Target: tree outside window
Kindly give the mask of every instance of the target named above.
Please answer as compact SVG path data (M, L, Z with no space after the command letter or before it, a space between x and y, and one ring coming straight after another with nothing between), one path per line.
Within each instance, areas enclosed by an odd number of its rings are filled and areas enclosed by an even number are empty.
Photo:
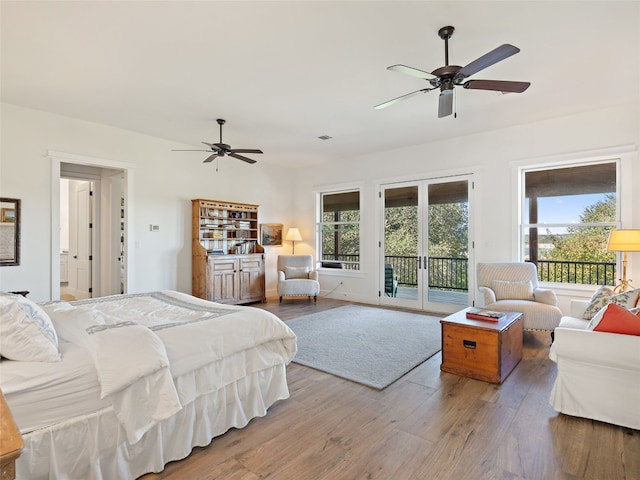
M320 235L320 257L324 263L330 262L343 268L353 270L360 270L360 194L359 190L345 192L321 194L321 210L319 227Z
M607 241L610 230L616 228L618 216L617 207L617 162L601 163L524 172L525 193L522 232L522 251L524 259L537 264L540 281L578 284L615 285L615 254L606 250Z

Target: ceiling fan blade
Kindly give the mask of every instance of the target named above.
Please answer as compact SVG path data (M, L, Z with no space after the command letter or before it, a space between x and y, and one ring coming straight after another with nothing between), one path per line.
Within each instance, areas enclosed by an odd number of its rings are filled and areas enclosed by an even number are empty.
M262 154L263 152L262 150L258 149L232 149L231 148L230 153L245 153Z
M388 70L409 75L427 80L439 78L431 73L420 70L415 68L400 64L387 67Z
M204 152L208 152L211 150L194 149L173 149L170 151L193 151Z
M376 109L382 109L390 106L401 101L412 97L420 93L427 92L435 88L425 88L396 98L386 102L380 104L373 107Z
M229 153L228 156L238 159L251 164L256 163L256 160L251 159L235 153Z
M468 64L458 71L455 76L459 78L463 78L468 77L488 67L513 55L519 52L521 49L509 44L503 44Z
M439 97L438 114L438 118L440 118L451 115L453 110L453 89L448 89L441 92Z
M211 162L219 156L217 153L215 153L211 155L204 160L203 163L209 163Z
M473 89L497 91L503 92L520 93L524 92L530 85L530 82L505 81L491 80L469 80L463 84L465 89Z

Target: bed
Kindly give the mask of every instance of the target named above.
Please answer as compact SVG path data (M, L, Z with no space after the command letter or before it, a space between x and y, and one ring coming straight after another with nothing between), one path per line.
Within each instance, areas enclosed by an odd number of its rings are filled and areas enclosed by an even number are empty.
M195 446L204 446L231 428L243 428L253 418L265 415L272 404L289 396L285 369L296 353L295 334L274 315L258 308L218 304L173 291L162 291L142 294L122 295L80 301L37 304L17 295L0 294L1 318L0 325L0 385L26 445L16 464L17 478L32 479L50 478L89 479L136 478L146 473L162 471L166 463L186 457Z

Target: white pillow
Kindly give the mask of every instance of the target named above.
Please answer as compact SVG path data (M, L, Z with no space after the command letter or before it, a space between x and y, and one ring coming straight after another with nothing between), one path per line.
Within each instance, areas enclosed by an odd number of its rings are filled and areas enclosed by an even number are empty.
M58 349L58 338L50 318L43 309L32 301L20 295L0 293L0 356L9 359L19 361L46 362L60 361L60 355Z
M507 281L493 280L491 284L491 288L495 292L496 300L534 300L533 289L531 280L514 282Z
M285 279L309 279L309 271L310 271L309 267L294 267L284 266Z

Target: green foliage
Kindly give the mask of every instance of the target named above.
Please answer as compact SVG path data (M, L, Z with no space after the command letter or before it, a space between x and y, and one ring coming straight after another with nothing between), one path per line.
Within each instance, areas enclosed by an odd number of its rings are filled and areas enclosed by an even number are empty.
M561 279L566 282L572 283L603 284L614 285L614 270L604 270L604 263L615 263L616 259L614 252L607 251L607 242L609 233L613 227L607 226L582 226L578 224L567 228L567 233L555 234L547 230L546 241L554 246L545 254L540 254L539 259L544 260L572 262L584 262L589 265L570 267L565 264L551 264L548 271L544 269L541 273L541 280L548 280ZM615 222L616 216L616 200L615 195L609 194L602 200L586 207L580 218L582 223L608 223Z
M467 203L432 204L428 209L429 257L444 257L467 258L468 233L468 207ZM389 256L416 256L418 245L418 206L404 206L402 207L391 207L385 209L385 254Z
M429 206L429 257L441 257L464 258L468 257L468 203L451 203L449 204L438 204Z
M418 213L418 206L404 206L402 207L391 207L385 209L385 255L402 256L417 256L418 238L418 223L417 219Z
M615 254L606 250L608 236L612 227L606 226L582 226L578 225L567 227L567 234L553 234L547 229L548 241L555 246L544 258L554 260L597 262L615 262ZM616 212L616 202L615 195L609 194L601 201L586 207L580 218L582 223L615 222Z

